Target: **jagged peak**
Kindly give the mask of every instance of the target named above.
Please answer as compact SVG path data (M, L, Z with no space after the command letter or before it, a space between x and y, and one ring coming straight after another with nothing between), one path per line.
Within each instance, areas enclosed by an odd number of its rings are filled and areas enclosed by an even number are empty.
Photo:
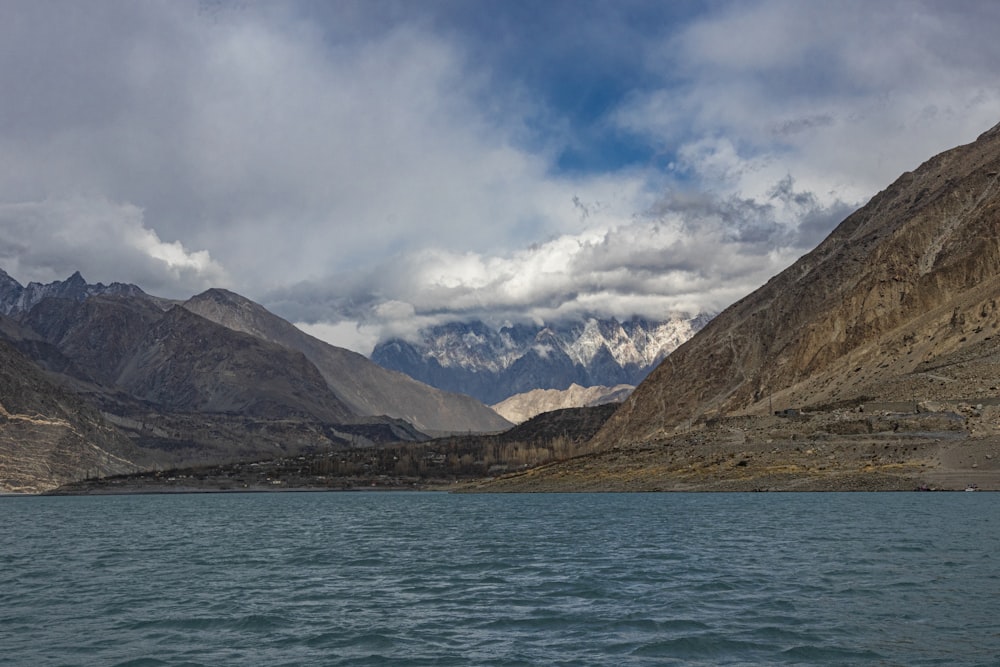
M0 268L0 287L5 285L4 294L0 294L0 312L11 314L28 311L42 300L48 298L63 298L81 302L89 298L110 295L148 296L145 292L135 285L117 282L106 285L99 283L92 285L87 283L80 271L76 271L64 280L47 283L31 282L26 286L22 286Z
M499 331L488 327L484 332L482 322L455 322L423 330L412 340L392 339L379 343L372 352L372 360L388 368L408 373L419 380L447 390L467 393L485 402L494 403L508 396L535 388L563 387L574 381L584 385L636 384L668 354L693 334L708 317L672 314L668 320L654 322L644 318L621 319L588 314L577 319L545 323L507 323Z
M10 281L17 282L14 278L9 275L3 268L0 268L0 278L2 278Z
M6 285L8 288L12 288L18 291L23 291L23 287L20 283L1 268L0 269L0 286Z

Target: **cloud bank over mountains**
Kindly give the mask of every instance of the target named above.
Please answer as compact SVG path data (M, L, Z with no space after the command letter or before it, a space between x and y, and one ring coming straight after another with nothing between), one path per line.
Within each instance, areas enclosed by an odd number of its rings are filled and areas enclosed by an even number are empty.
M279 309L300 322L322 322L325 313L338 312L348 324L335 331L300 324L319 337L341 337L362 350L389 336L409 337L419 328L451 320L481 320L496 326L517 321L546 322L595 314L623 319L638 314L661 319L673 312L717 312L774 275L811 247L852 209L838 199L824 206L808 194L795 192L788 178L763 201L693 195L665 200L647 214L619 224L596 225L581 233L563 235L504 256L433 249L409 253L363 271L334 277L335 291L325 284L301 284L269 296Z
M21 282L63 279L78 268L90 282L129 281L156 295L184 297L213 285L236 289L330 341L367 352L377 339L450 319L538 320L584 313L659 317L668 312L718 310L762 283L813 246L851 211L905 170L947 147L967 142L999 121L1000 6L973 2L806 3L777 0L686 5L638 1L525 3L350 1L246 4L233 2L39 3L9 2L0 26L0 155L0 265Z

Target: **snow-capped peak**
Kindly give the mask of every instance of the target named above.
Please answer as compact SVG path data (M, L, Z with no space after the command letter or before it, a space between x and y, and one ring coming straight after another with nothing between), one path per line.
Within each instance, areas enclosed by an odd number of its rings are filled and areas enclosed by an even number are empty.
M493 329L481 322L452 323L424 330L418 343L395 340L382 343L374 349L372 359L383 366L404 372L424 382L444 389L467 393L487 402L496 402L512 394L537 388L567 388L572 381L585 386L627 384L636 384L666 356L694 334L710 318L702 316L675 315L664 321L652 322L636 318L624 321L589 317L581 321L530 325L516 324Z

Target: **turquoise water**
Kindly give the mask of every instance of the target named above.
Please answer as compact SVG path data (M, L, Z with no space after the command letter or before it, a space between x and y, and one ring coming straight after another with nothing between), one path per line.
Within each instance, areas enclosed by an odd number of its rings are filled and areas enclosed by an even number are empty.
M424 493L302 493L0 498L0 665L906 665L1000 665L1000 493L794 494L507 495L465 496Z

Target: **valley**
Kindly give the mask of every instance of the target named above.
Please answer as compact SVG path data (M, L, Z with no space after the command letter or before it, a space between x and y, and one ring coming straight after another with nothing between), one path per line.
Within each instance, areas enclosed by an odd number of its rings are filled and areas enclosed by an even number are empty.
M253 461L221 463L180 468L171 467L127 474L93 476L61 486L49 492L56 494L95 494L307 490L424 490L428 489L455 490L467 483L570 458L580 452L614 410L614 404L595 407L559 410L542 414L504 433L491 435L456 435L424 442L338 448Z
M78 273L59 283L22 285L0 273L0 490L11 492L77 492L315 488L445 488L468 491L727 491L1000 489L1000 124L970 143L942 153L901 177L846 219L812 251L713 318L678 316L669 322L598 320L562 325L517 325L494 330L481 323L455 323L427 331L422 343L386 342L372 357L406 366L418 380L312 337L243 296L214 288L183 302L158 299L129 284L88 285ZM546 412L575 391L577 402L619 402ZM490 397L510 400L509 421L479 401ZM588 385L596 377L611 377L606 390ZM616 387L614 377L639 384ZM457 382L463 395L446 389Z

